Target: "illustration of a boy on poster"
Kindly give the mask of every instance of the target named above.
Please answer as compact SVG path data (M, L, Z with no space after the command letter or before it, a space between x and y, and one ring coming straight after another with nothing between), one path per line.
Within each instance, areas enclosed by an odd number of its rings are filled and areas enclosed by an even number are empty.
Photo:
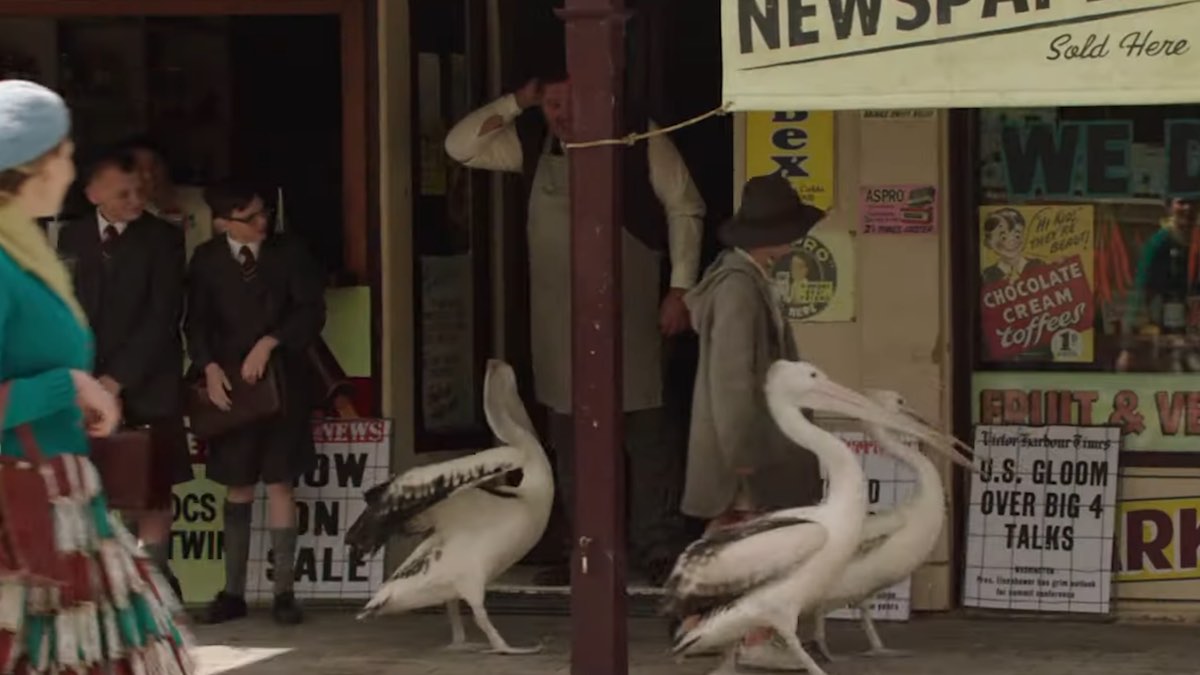
M981 275L981 318L985 356L988 361L1037 361L1090 362L1093 358L1094 323L1093 262L1093 214L1091 205L1040 205L1036 206L989 206L980 209Z

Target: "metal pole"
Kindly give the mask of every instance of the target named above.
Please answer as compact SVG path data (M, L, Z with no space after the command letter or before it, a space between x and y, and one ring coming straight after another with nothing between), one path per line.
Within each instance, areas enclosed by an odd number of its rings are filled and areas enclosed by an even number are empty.
M576 460L575 469L574 540L571 581L572 675L626 675L628 671L624 505L624 477L621 331L621 229L622 225L621 162L623 149L617 145L570 150L572 310L572 393ZM565 22L568 71L571 77L573 132L578 141L620 137L624 60L624 0L566 0L565 8L557 13Z

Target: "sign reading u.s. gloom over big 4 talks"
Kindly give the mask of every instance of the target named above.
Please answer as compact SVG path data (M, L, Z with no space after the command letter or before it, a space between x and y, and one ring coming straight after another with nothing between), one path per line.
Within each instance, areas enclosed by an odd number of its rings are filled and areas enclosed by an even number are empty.
M1114 427L980 425L976 429L974 448L981 471L973 476L968 516L968 536L963 605L983 608L1068 613L1108 613L1112 596L1113 552L1120 431Z
M870 513L885 512L893 509L907 501L917 488L916 477L910 467L885 453L871 436L861 431L836 430L835 435L849 446L860 460L867 480L868 496L868 508ZM873 618L878 620L905 621L909 619L911 610L911 578L907 578L879 592L867 604ZM848 607L833 610L827 616L833 619L858 619L860 614L858 608ZM823 486L827 487L826 467L822 463L821 472ZM911 447L916 447L916 442L908 437L900 441Z
M1200 100L1200 81L1192 76L1200 67L1200 0L722 0L724 97L736 110L853 109L908 107L968 107L1169 103Z
M364 510L363 491L388 478L391 442L391 420L378 419L314 421L313 431L317 454L313 468L296 482L298 536L295 591L299 598L355 600L366 599L383 581L383 552L370 559L354 556L343 542L345 531ZM171 565L181 582L185 603L208 601L224 584L223 504L225 491L220 485L204 478L204 464L196 464L197 479L176 487L174 498L175 521L171 541ZM271 540L266 518L266 494L260 486L254 510L247 581L247 597L255 601L272 597L274 567L271 560Z

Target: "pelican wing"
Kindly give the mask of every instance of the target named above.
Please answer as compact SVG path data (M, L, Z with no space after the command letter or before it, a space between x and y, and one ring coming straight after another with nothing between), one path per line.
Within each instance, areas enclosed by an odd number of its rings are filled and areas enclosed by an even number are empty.
M689 546L680 557L665 586L666 596L662 609L664 613L679 616L703 613L724 604L752 589L790 572L821 548L827 540L827 533L824 526L814 521L796 517L765 517L713 531Z
M519 448L501 446L460 458L414 468L372 488L364 494L367 507L346 533L345 542L357 551L370 555L379 550L393 533L416 534L426 531L429 527L417 518L432 507L463 490L478 488L504 496L500 490L506 485L519 485L523 477L522 471L524 454Z

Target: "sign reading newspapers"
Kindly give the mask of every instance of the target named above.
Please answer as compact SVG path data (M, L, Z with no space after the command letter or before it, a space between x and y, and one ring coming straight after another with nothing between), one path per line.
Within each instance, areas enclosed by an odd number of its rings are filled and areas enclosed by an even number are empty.
M908 465L885 453L871 436L861 431L835 430L834 434L852 449L860 460L867 480L868 490L868 512L873 513L889 511L906 502L917 488L916 476ZM876 594L869 604L872 617L878 620L905 621L909 619L911 610L911 578L907 578ZM826 616L832 619L859 619L859 609L852 607L835 609ZM906 437L901 439L907 446L916 448L916 440ZM823 486L827 486L825 468L822 463L821 470Z
M972 478L963 605L983 608L1064 613L1109 613L1112 590L1114 533L1121 429L1116 427L979 425L976 430L974 449L981 471Z
M722 0L724 99L736 110L847 110L919 107L923 108L1178 103L1200 100L1200 81L1191 76L1200 68L1200 0L784 0Z

